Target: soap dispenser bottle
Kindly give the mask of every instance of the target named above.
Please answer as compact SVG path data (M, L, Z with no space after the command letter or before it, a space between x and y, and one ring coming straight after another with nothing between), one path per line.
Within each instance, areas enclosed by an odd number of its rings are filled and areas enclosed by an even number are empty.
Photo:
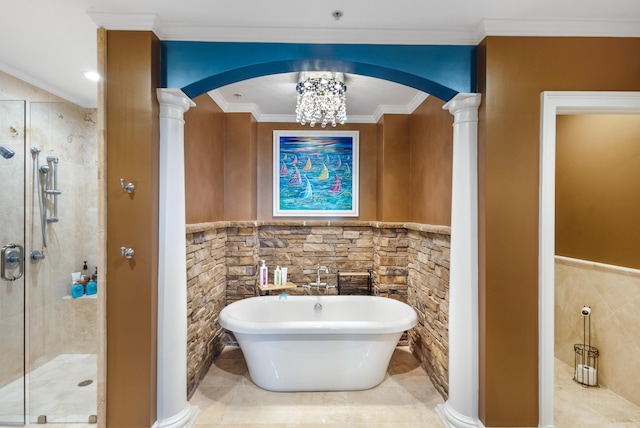
M266 265L265 264L265 260L262 260L262 265L260 268L260 280L259 285L263 287L267 287L268 285L268 269Z
M274 272L274 286L280 286L282 285L281 278L282 280L281 274L281 270L279 266L277 266Z

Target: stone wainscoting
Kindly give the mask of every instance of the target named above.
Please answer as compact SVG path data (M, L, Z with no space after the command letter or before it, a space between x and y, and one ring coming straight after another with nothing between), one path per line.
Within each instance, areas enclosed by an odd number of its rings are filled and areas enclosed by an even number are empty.
M316 280L318 264L329 267L329 274L322 273L322 281L337 286L337 272L372 272L372 294L397 299L409 304L418 312L418 324L407 337L407 342L444 398L448 395L448 323L450 228L412 223L392 223L348 221L265 221L221 222L187 225L188 349L188 393L190 397L228 340L226 333L218 324L218 316L224 306L238 300L257 295L258 266L263 259L269 268L270 283L275 266L288 267L288 281L300 284L307 284ZM364 277L341 277L342 294L360 293L363 289ZM306 290L299 288L286 291L290 294L306 294ZM332 287L328 293L336 295L338 287Z

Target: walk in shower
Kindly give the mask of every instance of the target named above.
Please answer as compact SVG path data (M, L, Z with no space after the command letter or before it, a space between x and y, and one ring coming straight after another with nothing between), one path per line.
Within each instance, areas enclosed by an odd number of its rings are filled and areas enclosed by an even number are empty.
M0 243L2 247L0 295L0 425L13 424L96 422L97 408L97 355L98 348L97 295L71 298L72 272L78 272L89 277L96 273L98 244L97 181L97 135L94 110L81 108L69 103L57 102L0 101Z

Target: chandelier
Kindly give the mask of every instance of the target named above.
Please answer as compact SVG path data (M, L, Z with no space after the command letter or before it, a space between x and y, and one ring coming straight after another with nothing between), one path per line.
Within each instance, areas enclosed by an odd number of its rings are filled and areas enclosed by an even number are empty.
M296 121L303 125L307 123L313 128L318 121L324 129L329 122L334 128L338 122L343 124L346 120L346 95L347 88L344 82L344 75L341 73L319 72L304 72L300 74L299 82L296 87L297 94Z

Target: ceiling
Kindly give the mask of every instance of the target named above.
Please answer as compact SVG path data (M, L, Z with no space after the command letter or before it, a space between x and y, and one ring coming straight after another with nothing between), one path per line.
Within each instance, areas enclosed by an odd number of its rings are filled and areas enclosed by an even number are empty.
M312 43L439 44L474 45L488 35L640 37L640 0L455 0L397 0L393 2L370 0L333 0L311 3L289 0L237 0L230 2L211 0L34 0L10 1L4 0L0 17L0 70L85 107L95 107L97 103L97 84L84 79L83 72L97 69L96 28L101 27L117 30L152 30L163 40L283 42ZM293 121L297 75L290 73L251 79L218 89L209 94L226 111L250 111L260 121ZM381 113L410 113L428 95L391 82L355 75L346 75L348 116L350 122L375 122ZM343 15L336 20L334 11L340 11Z

